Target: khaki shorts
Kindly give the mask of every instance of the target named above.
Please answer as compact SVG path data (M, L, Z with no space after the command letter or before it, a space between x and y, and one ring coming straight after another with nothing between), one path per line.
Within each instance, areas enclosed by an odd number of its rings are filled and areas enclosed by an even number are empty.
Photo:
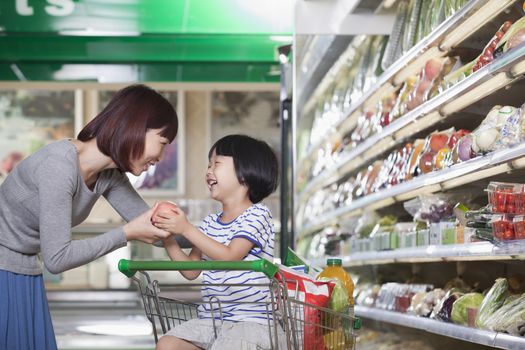
M260 324L253 322L228 322L226 321L221 324L219 320L214 321L217 327L217 336L216 340L212 319L192 319L173 328L165 334L179 338L188 341L201 348L208 350L224 350L228 349L243 350L267 350L272 349L269 332L269 328L267 324ZM272 324L272 332L271 337L274 344L274 349L287 349L286 342L285 332L279 327L277 334L277 342L275 338L275 332Z

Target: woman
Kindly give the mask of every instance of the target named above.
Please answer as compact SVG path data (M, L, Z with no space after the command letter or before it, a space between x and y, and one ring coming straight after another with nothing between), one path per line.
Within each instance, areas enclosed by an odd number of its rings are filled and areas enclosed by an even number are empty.
M166 238L170 234L153 226L150 221L152 211L132 187L124 172L130 172L137 176L160 160L165 146L175 138L178 128L177 114L171 104L157 92L143 85L133 85L125 88L118 92L101 113L85 126L76 139L57 141L44 147L20 163L9 175L0 187L0 349L56 349L56 343L44 288L39 253L45 267L52 273L59 273L88 263L134 240L150 243ZM103 196L128 223L96 237L80 240L72 240L71 228L85 220L99 196Z

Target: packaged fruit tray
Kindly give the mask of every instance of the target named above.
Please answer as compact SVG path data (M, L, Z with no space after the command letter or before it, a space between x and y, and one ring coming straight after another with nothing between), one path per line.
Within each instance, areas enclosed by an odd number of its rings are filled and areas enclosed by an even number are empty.
M497 213L520 214L525 214L525 184L496 182L491 182L488 186L486 190L488 194L488 201L492 212Z

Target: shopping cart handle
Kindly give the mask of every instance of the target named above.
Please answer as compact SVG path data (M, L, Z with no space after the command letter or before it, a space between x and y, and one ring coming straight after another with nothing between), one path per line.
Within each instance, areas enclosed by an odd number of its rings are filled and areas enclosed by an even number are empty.
M268 277L272 279L278 270L277 266L267 260L263 259L251 261L137 261L121 259L118 264L119 271L128 277L133 277L137 271L148 271L163 270L174 271L197 270L230 270L234 271L245 270L260 272L264 273Z

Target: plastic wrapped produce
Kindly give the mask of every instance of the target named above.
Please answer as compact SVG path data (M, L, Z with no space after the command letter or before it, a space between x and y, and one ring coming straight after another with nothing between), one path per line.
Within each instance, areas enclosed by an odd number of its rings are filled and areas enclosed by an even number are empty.
M505 123L501 129L500 133L500 137L496 143L494 149L503 149L514 146L520 143L522 138L521 126L522 120L522 109L518 109L510 106L506 106L499 111L501 115L504 111L508 112Z
M501 39L494 51L495 58L499 57L500 55L517 46L522 43L525 39L524 34L525 36L525 17L523 17L517 21L512 25Z
M377 77L382 74L383 70L381 66L381 62L385 49L387 37L383 36L376 36L371 39L368 63L366 69L366 80L364 86L364 91L367 91L377 81Z
M413 299L413 303L414 305L411 311L415 314L419 316L426 317L430 317L431 313L438 303L442 300L445 295L445 291L439 288L437 288L425 294L419 303Z
M403 54L408 51L413 47L416 42L416 38L418 22L421 13L421 9L423 0L409 0L408 5L407 15L407 19L405 22L405 27L403 31L402 44L402 52Z
M391 123L391 113L395 105L397 97L397 93L393 93L383 98L382 103L380 123L381 128L385 127Z
M520 110L512 106L494 106L483 121L472 133L473 138L472 147L473 152L477 154L484 154L495 150L499 148L504 148L508 145L512 145L519 142L519 128ZM505 128L505 139L502 139L502 132Z
M404 83L400 91L396 102L392 110L391 115L391 122L399 118L405 114L408 109L407 105L409 98L410 94L417 84L418 80L419 80L419 76L412 76L407 79Z
M455 301L452 308L451 319L454 323L465 325L469 324L468 323L468 308L473 308L477 309L481 304L483 300L483 295L479 293L467 293Z
M471 192L459 192L452 194L420 195L420 196L404 203L403 206L408 213L413 216L415 221L431 223L439 222L453 217L453 206L458 202L468 201L471 196Z
M407 110L409 111L414 109L426 101L435 79L437 78L443 66L443 59L431 59L426 62L425 66L420 73L418 82L414 89L411 92L409 96L407 106Z
M467 161L475 157L476 155L473 150L472 147L474 140L473 136L470 134L465 136L458 141L457 152L459 161Z
M387 70L397 59L402 51L402 40L407 19L408 2L401 2L398 6L396 15L396 19L393 28L392 32L387 43L381 64L383 70Z
M494 60L494 52L497 48L498 45L505 34L509 30L512 25L512 21L507 21L501 25L499 29L484 48L481 55L476 59L473 68L472 66L472 71L475 72L480 69L484 66L490 63Z
M410 156L409 161L407 164L407 169L406 173L405 180L410 180L419 173L418 166L419 168L419 158L424 149L425 143L425 139L416 139L413 144L413 150Z
M420 15L418 19L418 24L416 36L416 42L420 41L430 33L431 29L428 22L429 10L431 9L430 4L431 6L431 0L423 0L421 6Z
M499 309L503 304L508 295L508 284L507 279L503 278L497 278L494 284L491 288L487 293L480 306L476 319L476 326L479 328L486 328L486 324L490 319L495 311Z
M463 294L456 289L450 289L436 306L433 311L430 317L446 322L451 322L451 316L453 305Z
M510 301L494 312L491 317L487 320L485 325L488 329L499 332L506 332L510 334L524 336L525 334L525 294L523 294Z

